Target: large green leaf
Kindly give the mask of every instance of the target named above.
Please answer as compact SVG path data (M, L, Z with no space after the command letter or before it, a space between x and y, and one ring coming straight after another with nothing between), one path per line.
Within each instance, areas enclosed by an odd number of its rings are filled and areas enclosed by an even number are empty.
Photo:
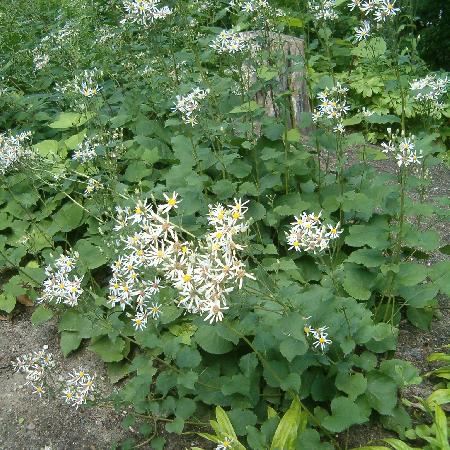
M295 397L289 408L281 419L275 432L270 448L270 450L295 450L295 443L298 433L303 432L306 427L307 419L306 413L301 409L301 405L297 397Z
M125 349L125 342L122 338L117 338L113 341L107 336L101 336L101 337L93 339L89 347L89 349L93 351L105 362L114 362L121 361L126 355L123 354Z
M355 424L362 424L368 420L367 411L361 407L351 399L346 397L335 397L331 403L331 408L332 414L325 417L322 421L322 425L331 432L340 432Z
M194 336L194 339L201 348L209 353L214 354L222 354L227 353L233 349L233 343L219 336L214 326L202 324L198 329Z
M54 314L52 310L42 305L39 305L33 313L31 317L31 321L34 325L38 325L51 319L52 318Z
M49 124L49 127L57 129L64 129L71 128L75 126L81 126L91 118L93 117L94 113L88 113L82 114L74 112L63 112L58 115L55 121Z

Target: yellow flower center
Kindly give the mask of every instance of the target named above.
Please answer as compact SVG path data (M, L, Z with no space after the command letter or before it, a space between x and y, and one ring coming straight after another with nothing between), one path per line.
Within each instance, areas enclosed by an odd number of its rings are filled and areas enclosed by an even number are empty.
M184 274L183 276L183 280L185 283L189 282L192 278L192 276L188 274Z
M176 205L176 199L172 197L173 198L169 198L167 203L169 204L167 205L174 206Z

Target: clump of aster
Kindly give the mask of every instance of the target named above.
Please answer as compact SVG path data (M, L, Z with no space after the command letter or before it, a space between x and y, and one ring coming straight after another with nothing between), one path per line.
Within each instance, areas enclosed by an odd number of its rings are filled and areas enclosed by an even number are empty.
M0 174L3 175L8 171L17 167L20 163L27 159L33 158L34 154L30 146L31 132L24 132L14 135L4 133L0 135Z
M294 216L295 221L291 223L291 227L286 235L289 248L299 252L304 251L308 252L319 253L329 248L330 241L338 238L342 232L340 228L340 221L335 225L330 224L324 225L321 219L321 211L319 214L302 212L300 216Z
M95 192L102 189L103 187L102 183L101 183L97 180L93 178L89 178L87 182L87 184L84 193L83 192L84 197L88 197L91 195Z
M395 7L396 0L351 0L348 6L351 10L359 9L364 15L369 17L372 16L376 22L383 22L390 18L394 17L401 9Z
M369 21L366 20L362 22L362 23L359 27L355 27L354 29L355 33L355 41L358 42L368 39L371 35L371 26Z
M175 105L172 109L173 111L177 111L181 113L183 122L189 124L193 126L198 123L197 119L198 117L196 113L201 107L201 101L206 98L210 91L209 89L202 90L198 87L192 91L188 94L184 96L177 95Z
M391 129L388 130L389 141L381 144L383 152L391 155L395 157L398 167L407 167L415 165L420 165L423 157L422 155L422 151L415 148L414 136L406 137L401 137L392 133Z
M264 23L270 25L270 18L279 17L284 16L285 13L280 9L274 7L270 4L268 0L229 0L229 8L233 10L233 9L239 14L243 13L248 14L254 14L256 19L262 19Z
M308 7L311 13L316 20L335 20L339 17L336 11L336 7L335 0L312 0L308 2Z
M79 368L69 373L65 381L65 385L62 391L63 398L67 404L78 409L79 406L85 404L88 399L93 399L93 393L95 389L95 381L96 375L90 375L84 368Z
M57 304L62 303L72 307L77 305L79 298L83 292L81 285L83 278L72 274L75 269L79 254L75 252L71 255L61 254L52 265L46 266L45 273L47 277L43 284L43 293L37 300L38 303L45 302L52 302Z
M90 98L94 97L100 93L101 89L98 83L99 79L102 77L103 73L102 71L96 68L89 70L85 70L80 73L67 83L62 85L58 84L56 86L56 91L62 94L71 94L77 96L81 95L86 98Z
M236 199L232 205L226 206L219 204L210 207L208 220L212 230L199 240L185 237L186 233L178 229L170 220L168 214L177 208L179 201L176 191L171 196L165 194L165 203L153 207L145 201L138 201L134 208L117 209L116 231L127 231L122 234L120 239L123 249L112 267L113 275L110 281L109 303L113 306L119 305L123 309L134 309L133 325L137 329L145 328L150 317L154 319L159 317L162 311L162 305L158 303L156 296L162 287L161 279L165 280L165 285L172 288L178 293L176 303L180 307L191 313L203 315L204 319L211 323L221 321L227 308L227 295L236 288L242 289L244 278L255 278L246 271L245 264L239 259L238 254L244 247L236 241L236 236L248 229L243 216L247 210L246 202Z
M126 16L122 19L121 23L123 24L127 22L136 23L146 26L153 24L157 20L163 19L172 14L172 10L167 6L159 6L161 0L123 0L123 6L126 12Z
M436 74L429 74L423 78L417 79L410 83L410 89L414 99L417 103L418 108L424 112L438 117L445 108L445 104L442 100L442 97L446 94L449 81L448 76L439 76Z
M322 351L325 350L326 346L333 342L328 338L328 333L325 332L328 328L327 326L323 326L316 328L312 327L308 321L304 326L304 332L306 337L310 337L314 338L313 347L318 348L319 346ZM306 320L310 320L311 316L303 318Z
M36 49L33 53L33 60L35 71L37 71L41 70L49 63L50 59L49 55L48 54L40 53Z
M249 50L255 49L256 44L252 42L252 38L250 34L246 33L238 32L231 30L223 30L216 38L215 37L209 47L213 48L219 54L227 53L232 54Z
M312 118L315 123L319 121L331 122L335 132L344 133L343 117L347 114L351 107L347 103L347 96L348 88L347 88L337 81L336 85L331 88L327 88L319 93L317 97L320 102L316 109L314 110Z
M99 143L95 141L97 139L93 137L91 138L87 138L80 143L76 148L72 156L72 160L78 161L82 163L85 163L95 158L97 155L96 149L99 147Z
M17 372L25 374L26 380L25 385L31 384L34 393L41 397L47 392L47 380L49 372L55 367L55 362L52 353L48 352L48 346L45 345L40 351L29 353L16 358L12 363L15 372Z

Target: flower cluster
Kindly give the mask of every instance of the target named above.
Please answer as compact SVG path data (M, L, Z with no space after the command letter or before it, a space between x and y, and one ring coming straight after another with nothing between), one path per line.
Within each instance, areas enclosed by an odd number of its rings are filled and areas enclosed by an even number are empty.
M17 357L15 362L11 362L15 371L25 374L26 380L26 384L32 384L33 392L41 397L46 393L46 378L49 371L56 366L52 353L47 352L49 346L43 346L42 350Z
M103 188L103 185L97 180L93 178L89 178L87 182L87 184L84 193L83 192L84 197L88 197L95 192Z
M225 437L215 448L214 450L231 450L233 445L233 439L228 437Z
M35 71L37 71L41 70L49 63L50 59L49 55L47 54L40 53L36 51L33 54L33 61L35 69Z
M449 81L448 76L440 77L435 74L430 74L423 78L414 80L410 85L410 87L414 100L416 100L419 106L432 115L439 115L440 112L445 109L445 104L441 101L442 97L446 94Z
M270 3L266 0L230 0L229 5L232 8L239 8L242 12L247 13L251 13L270 8Z
M342 232L339 221L336 225L328 224L323 226L321 219L321 211L319 214L302 212L299 217L294 216L295 221L290 225L292 225L288 232L286 232L287 241L289 245L289 249L293 249L296 251L311 251L315 254L325 250L329 247L330 241L339 237Z
M238 200L228 207L218 204L210 207L208 218L212 230L199 242L185 240L175 225L170 222L168 213L178 207L179 201L175 192L171 196L165 195L166 202L155 208L145 202L139 201L134 208L117 209L118 215L115 230L120 231L126 226L128 233L121 237L125 249L113 265L113 276L110 281L109 303L113 306L118 305L124 310L128 306L134 307L135 315L132 321L136 329L146 328L148 317L157 318L161 311L161 305L155 302L148 304L161 289L161 279L178 292L176 304L188 312L203 315L210 323L223 320L223 311L227 309L227 295L237 287L241 289L245 277L255 279L246 270L243 262L238 257L236 253L244 247L235 241L235 236L247 230L247 225L244 221L244 215L247 210L246 203Z
M75 251L71 256L62 254L55 260L54 264L46 267L45 272L47 278L44 282L42 295L37 300L38 303L45 302L55 302L56 304L63 303L72 307L78 305L78 300L83 292L81 285L83 278L70 273L75 269L79 254Z
M255 45L252 41L250 35L246 33L236 32L232 30L223 30L212 42L209 46L220 54L224 53L228 53L232 54L244 51L251 50Z
M338 18L338 15L335 9L336 7L335 0L312 0L308 2L308 7L310 11L316 20L334 20Z
M340 83L338 81L335 86L331 88L327 88L319 93L317 97L320 103L313 113L313 121L316 122L324 118L332 120L334 124L334 131L341 133L345 130L342 121L343 117L347 114L351 107L347 103L346 95L349 90Z
M270 25L270 21L269 18L274 17L282 17L285 13L281 9L275 8L271 5L268 0L229 0L229 8L237 10L238 13L257 14L257 19L262 18L264 22Z
M96 138L87 138L78 145L75 150L72 156L72 160L78 161L82 163L85 163L93 159L97 156L96 150L100 144L94 140Z
M0 134L0 174L5 176L5 173L13 168L23 160L25 159L32 158L34 154L31 149L29 143L31 135L31 132L23 132L14 136L6 134Z
M200 101L206 98L210 91L209 89L203 90L197 87L192 91L188 94L184 96L177 95L175 105L172 109L174 111L178 111L181 113L183 122L189 124L193 126L197 124L197 116L195 113L200 107Z
M50 375L56 366L52 353L48 353L48 346L44 346L42 350L17 357L15 362L11 362L16 373L17 372L25 374L26 380L25 385L31 384L34 393L41 397L46 394L55 390L54 379ZM83 369L80 368L69 373L66 378L62 389L62 394L67 404L76 408L86 403L87 399L91 398L95 387L95 383L96 374L92 376Z
M91 69L93 70L85 70L79 74L74 77L74 79L63 85L57 84L55 89L62 94L72 93L70 94L81 95L87 98L91 98L97 95L101 91L101 87L99 86L98 81L102 76L103 72L96 68Z
M383 153L394 155L397 163L398 167L406 167L417 164L421 164L422 152L415 149L414 136L408 137L400 137L397 135L393 135L390 129L388 129L389 141L381 144Z
M152 24L157 20L163 19L172 14L172 10L167 6L159 7L160 0L125 0L123 4L126 14L125 18L121 22L122 24L126 22L138 23L145 26Z
M315 329L307 322L304 326L304 331L306 336L308 337L312 336L315 340L313 346L316 348L320 347L322 351L326 348L326 346L333 342L328 338L328 333L325 331L329 328L326 326L319 327ZM305 320L309 320L311 318L306 316Z
M92 395L95 388L95 381L96 375L91 375L82 368L80 368L69 373L65 382L65 386L62 392L63 397L66 403L78 409L79 406L86 403L88 398L92 398Z
M401 9L395 7L396 0L351 0L348 6L351 10L358 9L366 16L372 15L377 22L383 22L392 17L396 15Z
M359 42L368 38L371 36L371 26L369 21L365 20L364 20L360 26L354 28L355 34L355 42Z

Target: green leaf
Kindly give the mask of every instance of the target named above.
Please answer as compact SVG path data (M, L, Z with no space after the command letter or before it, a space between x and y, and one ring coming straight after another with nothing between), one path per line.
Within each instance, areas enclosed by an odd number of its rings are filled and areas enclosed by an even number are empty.
M229 165L227 165L226 170L231 174L237 178L243 178L247 177L250 173L252 169L252 165L246 162L241 159L236 159Z
M305 430L307 419L306 413L302 411L300 402L296 396L289 407L289 408L281 419L275 432L270 448L270 450L295 450L295 443L298 433Z
M366 396L370 406L381 414L390 415L397 403L397 384L388 376L373 370L367 374L367 387Z
M345 237L345 242L352 247L362 247L367 246L378 249L385 249L389 247L389 228L387 224L384 220L380 219L366 225L354 225L349 228L349 235Z
M230 114L238 114L243 113L252 112L258 109L258 108L262 108L258 105L258 103L252 100L250 101L245 103L239 106L234 107L230 112Z
M347 293L353 297L359 300L368 300L371 296L371 287L373 286L375 279L375 275L362 267L352 264L345 264L344 277L343 286Z
M450 296L450 261L443 261L433 265L430 272L430 276L435 284L444 295Z
M57 154L58 152L58 145L59 145L58 141L54 140L45 140L33 145L33 147L40 155L44 157L50 154Z
M232 197L236 190L234 184L228 180L219 180L213 185L212 190L219 200L224 200L229 198Z
M423 281L427 277L428 271L427 266L415 263L409 262L404 262L399 265L399 271L396 277L396 281L399 285L406 286L411 286L416 285Z
M193 146L191 140L186 137L187 136L180 135L172 137L171 141L172 147L175 157L179 160L181 165L188 167L192 167L195 163L194 152Z
M408 445L402 441L401 441L397 439L389 438L382 439L389 444L396 450L413 450L413 448Z
M122 360L121 362L115 362L107 363L107 372L110 382L114 384L127 376L130 372L131 364Z
M396 359L384 360L380 365L380 371L392 378L400 388L413 384L418 384L423 380L419 377L419 373L417 368L407 361Z
M74 135L73 135L64 141L65 146L70 150L75 150L79 144L81 144L85 138L87 133L86 129L85 129L80 132Z
M81 336L76 332L66 331L61 332L60 345L61 351L66 358L70 353L78 348L82 340Z
M183 430L184 426L184 420L179 417L176 417L173 421L166 424L165 427L166 431L170 432L171 433L181 434Z
M400 123L400 119L398 116L392 115L384 115L374 114L366 118L366 120L369 123L381 124L394 123Z
M183 347L178 353L176 357L176 362L179 367L184 368L192 368L197 367L200 363L202 358L200 354L196 348Z
M83 209L79 206L73 202L69 201L62 206L52 217L54 222L58 227L59 231L68 232L78 227L81 223L83 216Z
M185 397L177 400L176 405L176 410L175 412L177 417L179 417L185 420L194 414L194 413L196 409L196 402L189 398Z
M250 395L250 379L241 374L237 374L230 377L222 383L221 390L224 395L229 396L236 393L244 395Z
M75 245L74 249L79 252L80 262L89 269L94 269L99 267L103 265L108 261L108 257L100 246L95 244L91 239L81 239Z
M121 361L124 357L123 352L125 349L125 342L122 338L117 338L113 342L107 335L92 339L89 349L96 353L104 362L114 362Z
M263 66L257 69L257 73L258 77L266 81L269 81L274 78L278 76L278 72L279 71L274 68L269 67L265 66Z
M374 59L378 58L384 55L387 49L387 45L383 38L379 37L374 37L367 40L362 40L357 46L351 50L351 53L356 56L363 58Z
M288 337L282 341L280 345L280 351L283 356L290 362L298 355L303 355L307 352L308 348L306 341L298 340L291 337Z
M222 354L227 353L233 349L233 343L219 336L214 326L210 325L202 324L198 329L194 336L194 339L201 348L209 353L214 354Z
M442 409L439 405L435 404L434 408L435 414L435 418L434 422L436 430L436 438L440 447L444 450L449 450L450 448L448 437L448 425L446 415Z
M431 394L427 397L426 402L429 404L435 403L439 405L450 403L450 389L437 389Z
M415 326L423 330L429 330L433 317L434 313L434 308L416 308L411 306L407 306L407 319Z
M216 418L219 429L222 434L226 437L233 438L231 439L237 440L237 436L229 418L225 411L219 406L217 406L216 409Z
M293 128L293 129L288 130L285 137L288 142L299 142L301 138L301 136L300 132L297 128Z
M41 305L36 308L31 317L31 321L33 325L38 325L45 322L49 320L53 317L54 314L52 310Z
M355 400L357 397L365 392L367 387L367 380L362 373L357 373L351 374L349 373L339 372L336 378L335 384L337 388L348 395L350 399Z
M93 117L94 113L90 112L90 113L83 114L72 112L63 112L58 115L55 121L50 124L49 123L49 127L57 129L64 129L71 128L75 126L81 126L91 118Z
M245 435L247 426L252 426L256 425L257 421L257 417L254 412L248 409L237 408L233 408L229 413L230 419L233 424L235 431L237 435ZM245 447L237 447L240 448L245 449Z
M368 268L377 267L381 266L386 260L381 251L374 249L367 249L359 249L351 253L351 255L347 258L346 262L351 262L363 265Z
M12 295L3 293L4 294L0 294L0 310L7 311L5 312L10 313L14 308L16 304L16 297Z
M75 331L83 338L89 338L94 335L92 322L86 317L79 312L75 310L68 310L63 313L59 322L58 327L59 331Z
M330 431L335 432L340 432L355 424L361 424L369 420L366 414L366 410L361 407L351 399L346 397L335 397L331 403L331 407L332 415L326 416L322 421L322 425Z

